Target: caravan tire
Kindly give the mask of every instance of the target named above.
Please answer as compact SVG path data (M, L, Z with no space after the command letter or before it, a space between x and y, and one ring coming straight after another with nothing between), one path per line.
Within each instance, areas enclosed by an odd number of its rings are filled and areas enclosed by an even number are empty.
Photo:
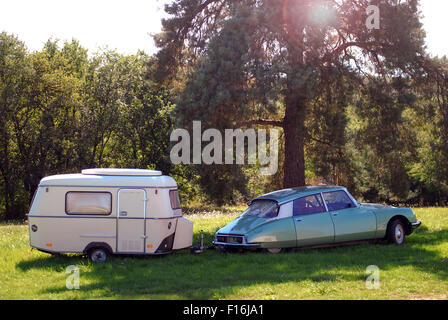
M89 259L93 262L102 263L106 261L108 257L108 250L104 248L93 248L88 251L88 255Z

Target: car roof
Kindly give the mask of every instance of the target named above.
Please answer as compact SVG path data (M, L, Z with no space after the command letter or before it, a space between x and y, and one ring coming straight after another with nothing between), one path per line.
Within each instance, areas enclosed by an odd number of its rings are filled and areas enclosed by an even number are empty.
M253 200L271 200L275 201L279 204L287 203L298 198L322 192L337 191L341 190L346 191L346 187L323 185L317 186L308 186L291 188L280 190L265 194Z

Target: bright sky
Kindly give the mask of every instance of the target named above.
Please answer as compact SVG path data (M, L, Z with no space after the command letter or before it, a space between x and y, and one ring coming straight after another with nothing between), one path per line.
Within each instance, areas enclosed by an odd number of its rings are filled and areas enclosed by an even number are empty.
M161 27L160 20L163 15L163 4L170 0L79 0L75 1L61 0L0 0L0 30L15 34L32 50L40 50L44 44L50 37L64 41L74 38L80 41L81 45L88 48L90 52L95 52L98 48L107 46L111 49L117 49L120 53L129 54L136 53L139 48L148 53L152 53L156 50L150 34L159 32ZM423 21L427 36L427 45L430 53L434 55L448 55L448 0L421 0L422 10L425 17Z
M51 37L55 39L66 40L76 39L91 52L95 52L98 48L107 46L111 49L117 49L120 53L132 54L141 49L148 53L152 53L156 50L150 34L159 32L161 28L160 19L164 15L163 4L167 0L70 0L0 0L0 30L15 34L32 50L40 50L45 42Z
M427 38L426 39L428 50L434 56L438 55L441 56L446 55L448 58L448 38L447 34L448 30L448 0L421 0L421 9L424 16L423 23Z

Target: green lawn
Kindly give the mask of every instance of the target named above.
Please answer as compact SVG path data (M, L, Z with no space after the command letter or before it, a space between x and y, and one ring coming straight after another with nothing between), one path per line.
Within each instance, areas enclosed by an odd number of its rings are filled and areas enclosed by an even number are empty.
M93 264L83 257L74 255L55 257L29 249L27 226L14 224L0 224L0 299L242 299L448 299L448 208L414 209L423 226L409 238L403 247L382 244L306 250L275 255L262 253L222 254L215 251L207 251L200 255L191 255L188 250L163 257L113 257L105 264ZM224 212L194 213L187 217L195 222L195 242L198 242L200 230L204 230L208 244L217 229L232 220L240 211L228 209ZM66 290L66 268L70 265L77 265L80 271L80 290ZM380 268L380 289L366 289L366 268L371 264Z

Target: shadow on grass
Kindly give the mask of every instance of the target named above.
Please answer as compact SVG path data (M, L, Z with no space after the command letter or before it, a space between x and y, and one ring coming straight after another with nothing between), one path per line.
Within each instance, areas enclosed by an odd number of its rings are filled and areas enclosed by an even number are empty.
M420 271L433 274L442 280L448 280L448 260L436 250L428 249L428 246L435 246L448 240L448 229L430 233L423 226L418 232L410 236L404 246L397 246L381 244L372 245L368 244L321 249L312 249L275 255L263 253L235 253L223 254L216 251L207 251L200 255L192 255L187 251L177 252L168 256L142 256L138 257L120 256L113 256L105 264L94 264L79 256L70 256L42 257L18 263L17 268L26 271L32 269L48 269L63 273L68 265L82 265L81 278L81 291L87 294L94 290L101 291L102 297L134 297L138 296L153 297L174 297L184 299L212 299L234 293L238 289L254 285L309 281L313 283L331 283L341 281L366 281L366 266L375 265L384 271L392 270L402 267L411 266ZM65 285L44 290L44 293L66 292ZM214 235L206 234L206 239L211 239Z

